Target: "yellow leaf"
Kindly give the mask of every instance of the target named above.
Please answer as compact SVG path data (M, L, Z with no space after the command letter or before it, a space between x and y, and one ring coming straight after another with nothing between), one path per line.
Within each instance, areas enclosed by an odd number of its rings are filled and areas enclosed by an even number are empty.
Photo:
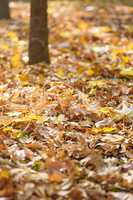
M117 122L123 119L125 116L124 114L116 113L115 113L113 117L112 115L112 119Z
M7 179L10 177L10 174L8 170L3 170L1 171L0 172L0 180L1 178L4 179L2 178Z
M84 72L84 67L82 66L77 66L77 70L78 74L80 74Z
M11 62L11 66L14 68L20 68L21 66L21 59L20 54L17 53L12 57Z
M9 126L7 128L6 126L3 130L3 131L8 132L12 132L13 131L13 127Z
M59 67L61 68L57 68L56 72L57 76L62 77L63 77L65 72L63 68Z
M116 56L117 55L125 53L125 49L123 48L116 48L118 49L114 49L113 52Z
M32 120L36 120L37 121L42 119L42 116L38 115L29 115L29 116Z
M42 122L46 120L43 116L38 115L34 115L30 114L32 115L28 115L24 117L14 119L13 121L16 122L28 122L34 120L38 122Z
M122 56L122 58L124 62L124 63L128 63L130 61L128 56Z
M9 48L10 47L6 44L2 45L2 47L3 50L8 50Z
M18 77L21 82L22 85L24 86L29 84L29 78L28 74L20 74Z
M113 51L110 55L110 57L112 61L116 61L117 57L117 56ZM112 68L114 68L115 65L112 64Z
M79 29L83 29L84 30L88 28L88 23L86 23L82 21L83 22L79 22L78 27Z
M97 87L104 87L102 86L106 85L106 81L102 79L100 80L93 80L89 82L89 86L92 88Z
M97 88L92 88L89 93L89 95L94 96L96 95Z
M92 132L95 134L97 134L101 132L101 128L92 128Z
M117 131L118 129L115 127L104 127L102 128L92 128L92 132L96 134L101 133L113 133Z
M107 107L101 107L99 110L100 114L108 114L106 115L110 114L111 110L111 108Z
M128 77L126 78L131 77L133 77L133 67L128 67L130 68L122 68L120 72L120 75L124 77Z
M94 74L94 71L90 66L87 71L87 73L90 77L91 76Z
M112 133L118 130L117 129L116 127L105 127L101 129L103 130L102 131L105 133Z
M18 38L15 32L8 32L7 36L12 40L15 42L19 41L18 40Z
M64 38L69 38L71 34L71 32L65 31L64 32L60 32L60 36Z

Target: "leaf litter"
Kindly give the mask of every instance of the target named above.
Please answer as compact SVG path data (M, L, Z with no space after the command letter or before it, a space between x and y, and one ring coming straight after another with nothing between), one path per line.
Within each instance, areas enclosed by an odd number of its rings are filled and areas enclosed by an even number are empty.
M49 6L50 52L52 62L50 66L40 64L33 66L28 66L27 46L29 4L23 3L11 3L12 13L12 20L0 22L1 29L0 46L0 157L0 200L21 200L38 199L81 200L85 199L98 200L128 200L133 199L133 104L133 60L132 22L133 7L117 5L102 7L97 5L72 2L51 2Z

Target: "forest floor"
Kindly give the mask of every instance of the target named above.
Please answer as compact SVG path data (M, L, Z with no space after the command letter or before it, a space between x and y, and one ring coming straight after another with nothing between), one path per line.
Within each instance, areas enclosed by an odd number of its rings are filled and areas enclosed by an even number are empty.
M12 20L8 21L0 21L0 200L57 200L133 200L133 7L114 5L106 5L106 7L101 7L94 5L84 5L75 2L50 3L49 10L50 44L51 65L47 66L43 64L32 66L27 66L27 61L29 4L15 3L11 3L12 13Z

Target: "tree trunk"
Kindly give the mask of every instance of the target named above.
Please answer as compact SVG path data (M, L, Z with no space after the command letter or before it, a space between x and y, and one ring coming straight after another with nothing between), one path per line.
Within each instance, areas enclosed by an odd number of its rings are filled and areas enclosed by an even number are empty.
M9 19L10 17L10 13L9 4L9 0L0 0L0 19Z
M48 26L47 7L47 0L31 0L31 10L30 25L30 29L29 48L29 64L34 64L45 61L44 62L48 63L50 62L49 58L48 41Z

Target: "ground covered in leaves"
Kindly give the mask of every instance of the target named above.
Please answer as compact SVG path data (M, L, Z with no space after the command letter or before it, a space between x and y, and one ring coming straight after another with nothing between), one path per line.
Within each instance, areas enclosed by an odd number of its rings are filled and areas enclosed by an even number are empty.
M12 13L12 20L8 21L0 21L0 200L36 200L40 199L57 200L133 200L133 38L133 8L131 7L116 5L107 5L107 7L100 7L97 5L86 5L75 2L50 3L49 10L50 44L51 66L46 66L43 64L32 66L27 66L27 52L29 5L20 3L11 3Z

